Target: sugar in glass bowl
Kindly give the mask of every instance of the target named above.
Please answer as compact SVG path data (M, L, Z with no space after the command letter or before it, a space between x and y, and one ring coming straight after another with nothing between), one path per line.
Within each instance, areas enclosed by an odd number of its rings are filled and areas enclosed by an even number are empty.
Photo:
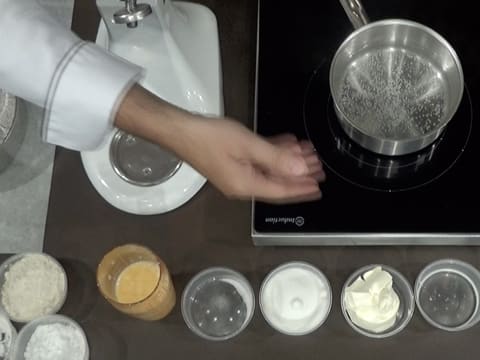
M40 358L54 360L89 360L89 347L86 335L81 326L75 320L63 315L55 314L41 317L34 320L24 325L18 334L10 359L13 360L27 360Z

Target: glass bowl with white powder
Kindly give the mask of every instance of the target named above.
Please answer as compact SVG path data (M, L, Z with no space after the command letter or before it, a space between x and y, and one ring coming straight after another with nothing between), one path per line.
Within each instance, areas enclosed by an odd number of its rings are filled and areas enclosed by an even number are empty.
M75 320L63 315L55 314L41 317L34 320L24 325L18 334L11 356L10 360L89 360L89 348L87 338L81 326Z
M13 322L25 323L42 316L53 314L59 311L65 302L67 293L67 277L65 271L59 262L53 257L45 253L22 253L14 255L5 260L0 267L0 302L5 311Z
M325 321L329 315L332 303L332 293L329 281L319 269L309 263L298 261L283 264L274 269L265 277L260 290L260 308L264 318L273 328L282 333L289 335L305 335L319 328Z
M414 313L415 305L413 290L408 280L397 270L389 266L381 264L371 264L358 269L350 275L343 287L341 295L341 308L345 319L352 329L365 336L372 338L384 338L392 336L403 330L409 323Z
M229 339L239 334L246 328L253 316L255 304L254 292L249 282L243 275L236 271L225 267L211 267L200 272L192 278L186 286L182 294L181 309L184 320L188 327L196 334L206 339L216 341Z

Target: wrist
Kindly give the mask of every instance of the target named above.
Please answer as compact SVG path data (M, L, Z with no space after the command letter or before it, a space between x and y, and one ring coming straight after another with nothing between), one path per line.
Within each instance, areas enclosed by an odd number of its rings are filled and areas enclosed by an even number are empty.
M134 85L128 92L120 105L115 118L115 126L129 133L158 144L165 148L178 154L185 144L189 141L184 139L188 136L188 130L193 119L194 115L163 100L142 87L138 85Z

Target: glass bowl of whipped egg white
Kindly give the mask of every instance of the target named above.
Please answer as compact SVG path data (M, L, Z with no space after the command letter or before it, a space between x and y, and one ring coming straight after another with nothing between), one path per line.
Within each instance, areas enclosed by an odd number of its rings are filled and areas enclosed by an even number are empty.
M447 258L434 261L426 266L420 273L416 279L414 289L416 304L420 313L426 321L435 327L448 331L459 331L468 329L479 323L480 319L479 299L480 283L480 272L477 268L470 264L460 260Z
M342 312L347 322L354 330L363 335L373 338L384 338L395 335L404 329L410 321L414 313L415 305L413 290L409 282L401 273L389 266L380 264L371 264L357 270L346 280L341 295L341 304Z

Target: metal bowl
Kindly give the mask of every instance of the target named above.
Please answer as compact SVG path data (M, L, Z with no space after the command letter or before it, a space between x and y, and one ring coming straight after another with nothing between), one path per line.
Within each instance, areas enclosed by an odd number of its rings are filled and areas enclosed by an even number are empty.
M463 70L459 59L453 48L441 35L424 25L403 19L391 19L378 21L367 24L365 20L354 24L357 28L340 46L331 63L329 82L337 116L342 127L348 136L358 144L371 151L385 155L401 155L415 152L426 147L439 137L456 112L463 96L464 84ZM350 18L362 19L356 13L363 11L360 1L341 1Z

